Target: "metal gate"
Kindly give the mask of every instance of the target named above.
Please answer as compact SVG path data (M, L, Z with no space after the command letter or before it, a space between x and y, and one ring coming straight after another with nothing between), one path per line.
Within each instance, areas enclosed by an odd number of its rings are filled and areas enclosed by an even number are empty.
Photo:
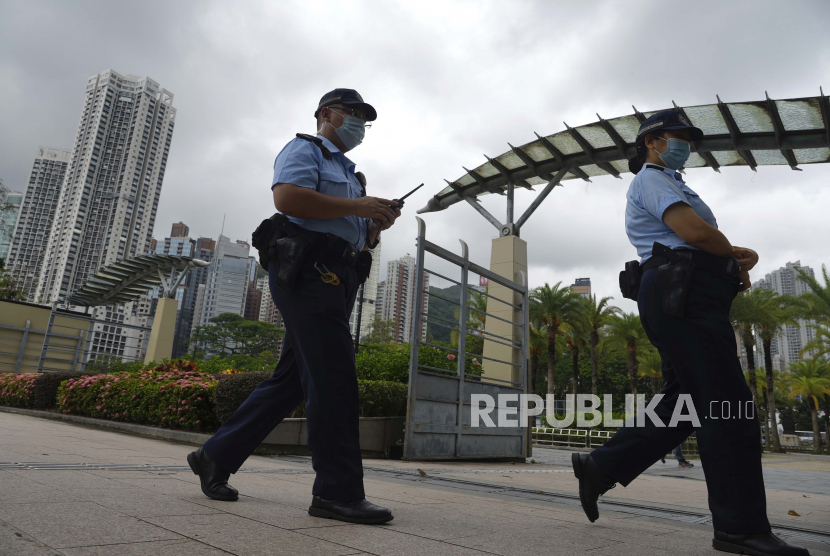
M404 460L498 458L528 458L528 427L516 426L499 427L471 426L471 395L486 394L498 401L499 394L526 394L527 380L528 330L528 292L526 276L522 273L522 285L507 279L469 261L467 245L461 240L462 254L458 256L426 240L424 220L417 218L418 226L414 311L411 333L411 351L409 375L409 391L404 448ZM488 358L467 352L468 322L468 276L471 272L503 286L521 296L521 305L516 305L483 293L487 297L511 306L522 315L521 322L510 322L521 330L520 342L476 329L475 334L483 336L484 341L496 342L520 351L519 363ZM459 300L443 299L459 307L459 317L456 323L430 315L428 309L424 311L424 295L432 295L425 288L425 273L461 286ZM486 359L519 368L519 382L495 379L467 372L467 356ZM420 363L419 356L423 344L455 355L456 371L449 371ZM458 347L442 346L423 339L422 329L429 324L458 332ZM461 273L457 280L425 268L424 261L426 252L452 264ZM499 413L503 412L515 421L519 403L518 399L497 407L490 415L495 423L499 423ZM506 319L473 308L487 318Z

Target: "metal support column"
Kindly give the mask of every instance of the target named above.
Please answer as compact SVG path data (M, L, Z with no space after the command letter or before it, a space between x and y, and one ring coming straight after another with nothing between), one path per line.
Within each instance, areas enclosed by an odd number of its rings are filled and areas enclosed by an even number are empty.
M31 321L27 319L26 325L24 329L20 347L15 367L15 373L19 373L22 362L22 358L23 359L29 332L31 327Z

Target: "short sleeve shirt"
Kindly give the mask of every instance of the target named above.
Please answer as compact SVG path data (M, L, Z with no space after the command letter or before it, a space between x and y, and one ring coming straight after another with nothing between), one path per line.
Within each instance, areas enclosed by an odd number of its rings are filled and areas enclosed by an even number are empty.
M687 186L679 172L653 164L646 164L634 178L627 194L627 203L625 219L625 228L630 241L637 251L642 263L650 258L654 241L672 248L698 249L678 236L662 219L665 210L675 203L682 202L687 204L705 221L717 229L717 222L711 210L692 189Z
M344 198L356 199L362 197L362 188L355 174L355 164L342 153L334 144L324 137L318 136L333 155L331 160L326 159L319 148L312 142L297 138L288 143L276 157L271 188L278 183L285 183L316 190L325 195ZM293 222L302 228L310 231L333 234L362 249L366 240L367 225L365 220L355 215L332 219L304 219L286 215Z

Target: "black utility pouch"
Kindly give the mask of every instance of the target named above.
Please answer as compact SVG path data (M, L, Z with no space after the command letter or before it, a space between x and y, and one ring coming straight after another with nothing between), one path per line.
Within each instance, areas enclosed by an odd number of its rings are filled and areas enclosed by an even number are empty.
M666 259L670 262L658 267L658 281L662 294L662 309L668 314L679 317L684 317L686 302L691 284L691 279L694 266L690 256L684 256L655 241L652 254Z
M619 283L622 295L626 298L631 299L636 301L639 293L640 281L639 261L635 260L625 263L625 270L620 272L619 277Z
M373 258L371 252L367 251L361 251L357 259L355 266L355 271L357 276L358 284L363 284L369 276L373 262Z

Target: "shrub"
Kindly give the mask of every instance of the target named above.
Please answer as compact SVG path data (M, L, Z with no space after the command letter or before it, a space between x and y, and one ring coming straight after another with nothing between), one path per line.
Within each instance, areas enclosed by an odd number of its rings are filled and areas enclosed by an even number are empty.
M372 417L401 416L405 415L408 390L408 386L397 382L358 380L360 400L359 413L361 417ZM270 377L272 373L251 372L247 373L220 376L214 395L214 401L216 409L216 417L221 422L226 421L248 397L259 384L263 380ZM291 418L305 417L304 401L296 407L287 417Z
M35 409L54 409L57 402L57 393L62 382L67 380L91 375L97 373L91 372L65 371L44 373L35 380L33 407Z
M200 371L210 373L216 374L229 369L235 369L242 372L262 372L267 371L272 373L279 359L267 353L258 357L254 357L243 354L221 357L217 355L210 359L200 360L195 361Z
M176 429L203 431L215 430L218 424L213 405L213 394L217 381L213 375L197 372L195 364L185 361L174 361L155 368L133 373L126 372L88 376L66 380L60 387L57 394L57 408L61 412Z
M39 377L43 376L42 373L21 373L19 374L9 373L7 374L0 374L0 405L13 407L28 408L34 407L35 395L35 386Z
M373 344L361 349L356 356L356 365L359 379L368 380L390 381L408 384L410 357L410 344ZM457 353L425 345L419 347L419 363L434 368L425 370L433 372L440 372L433 369L445 370L452 374L457 373ZM467 373L475 375L482 375L481 357L467 356L465 368Z

